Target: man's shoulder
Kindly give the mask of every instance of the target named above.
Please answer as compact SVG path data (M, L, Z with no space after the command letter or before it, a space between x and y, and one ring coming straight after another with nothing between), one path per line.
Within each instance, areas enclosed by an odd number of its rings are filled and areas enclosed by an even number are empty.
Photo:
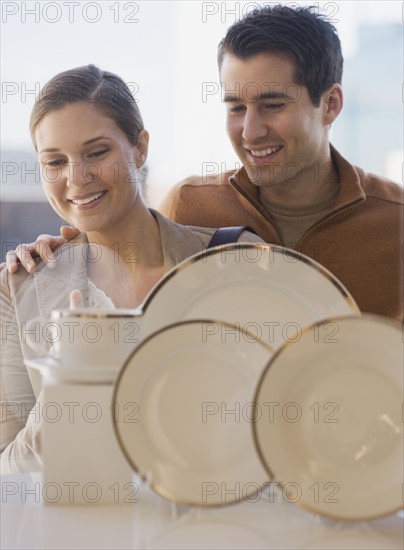
M222 187L229 187L229 178L236 173L236 170L222 172L214 175L202 175L204 176L196 175L190 176L181 181L174 186L174 189L180 190L188 188L198 189L200 188L213 187L217 188Z
M181 224L190 225L195 224L205 226L217 227L220 223L215 216L212 221L209 215L206 216L210 209L221 209L222 205L229 202L234 195L234 190L229 181L230 177L235 174L235 170L207 176L191 176L181 181L171 188L159 206L158 210L167 217Z
M384 177L365 171L359 167L355 167L360 178L362 186L367 198L372 198L377 200L395 203L401 207L404 203L404 190L402 186L388 178Z

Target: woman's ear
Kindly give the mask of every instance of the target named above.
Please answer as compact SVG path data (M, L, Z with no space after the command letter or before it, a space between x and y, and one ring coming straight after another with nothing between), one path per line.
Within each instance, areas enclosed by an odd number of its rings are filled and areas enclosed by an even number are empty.
M144 128L143 130L139 132L137 145L136 146L136 165L140 168L145 164L147 157L148 152L149 134Z
M329 125L333 123L340 113L342 109L343 105L343 94L342 87L336 83L331 86L323 95L324 119L325 125Z

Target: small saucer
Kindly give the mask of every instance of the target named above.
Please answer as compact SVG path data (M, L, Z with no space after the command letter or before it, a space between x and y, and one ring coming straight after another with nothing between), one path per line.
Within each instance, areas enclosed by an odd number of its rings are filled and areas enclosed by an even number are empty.
M42 375L46 377L50 376L56 380L61 382L80 383L112 383L115 379L118 373L117 367L105 369L107 368L98 369L97 367L91 368L87 368L67 367L61 363L59 359L47 355L24 360L25 364L40 371Z

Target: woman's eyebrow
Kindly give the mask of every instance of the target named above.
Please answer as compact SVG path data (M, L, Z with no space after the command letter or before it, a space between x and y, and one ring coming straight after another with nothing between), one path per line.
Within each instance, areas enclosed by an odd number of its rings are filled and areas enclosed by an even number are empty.
M111 139L105 136L99 136L88 140L81 145L88 145L99 140L109 140ZM61 150L57 148L45 148L47 149L43 149L38 153L51 152L57 152Z
M106 136L100 136L93 138L83 143L83 145L87 145L99 140L106 139L106 140L110 140L111 139Z

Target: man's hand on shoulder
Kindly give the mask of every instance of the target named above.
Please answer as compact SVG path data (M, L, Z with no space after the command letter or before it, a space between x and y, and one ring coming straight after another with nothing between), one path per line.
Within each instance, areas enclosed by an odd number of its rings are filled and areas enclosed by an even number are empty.
M8 251L6 255L6 261L0 264L0 270L6 268L11 274L17 272L20 264L31 274L36 268L35 257L39 257L43 261L51 268L56 260L53 251L65 243L77 236L80 232L77 228L66 226L62 226L60 230L61 236L54 236L43 234L37 237L36 241L28 244L19 244L16 249Z

